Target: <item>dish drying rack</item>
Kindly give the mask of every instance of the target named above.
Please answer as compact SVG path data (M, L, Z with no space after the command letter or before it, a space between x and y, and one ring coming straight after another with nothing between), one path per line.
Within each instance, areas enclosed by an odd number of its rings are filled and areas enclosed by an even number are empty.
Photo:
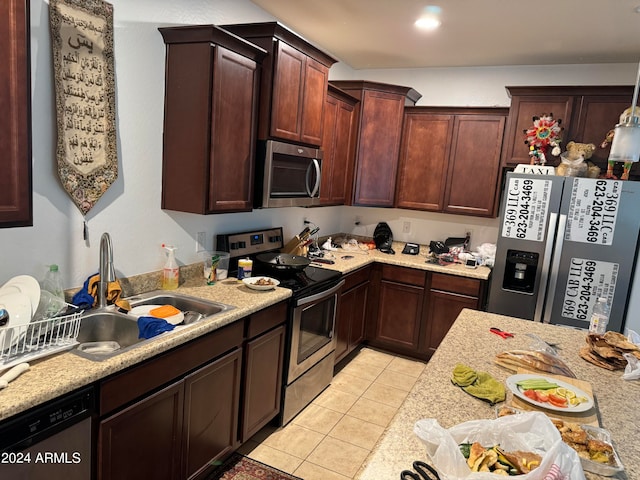
M77 339L79 332L83 310L67 303L68 307L67 311L73 312L69 314L32 322L22 325L0 329L0 370L25 362L30 361L70 349L79 343Z

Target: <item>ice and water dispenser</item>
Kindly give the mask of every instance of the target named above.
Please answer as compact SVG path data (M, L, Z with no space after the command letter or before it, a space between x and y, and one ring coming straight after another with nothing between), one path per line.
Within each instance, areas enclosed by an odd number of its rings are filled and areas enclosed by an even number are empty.
M504 276L503 281L503 289L515 291L524 293L533 294L539 257L538 253L515 250L508 250L506 255Z

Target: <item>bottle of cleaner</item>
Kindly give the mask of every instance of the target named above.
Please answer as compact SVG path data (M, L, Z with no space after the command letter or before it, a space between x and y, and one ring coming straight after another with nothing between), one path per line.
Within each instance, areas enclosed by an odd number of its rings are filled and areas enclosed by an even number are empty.
M162 289L167 290L177 289L179 282L179 268L175 259L175 253L176 247L163 244L162 247L167 251L167 260L163 268L162 277Z
M609 318L609 314L610 310L606 298L600 297L595 305L594 305L590 321L589 332L594 333L601 334L605 334Z

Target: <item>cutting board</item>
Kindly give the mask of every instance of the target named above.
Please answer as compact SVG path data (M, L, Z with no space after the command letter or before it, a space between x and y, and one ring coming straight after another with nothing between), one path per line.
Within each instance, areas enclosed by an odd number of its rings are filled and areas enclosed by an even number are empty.
M511 399L510 404L512 407L527 411L540 411L552 418L560 419L566 422L572 422L600 427L594 398L594 405L591 409L584 412L568 413L545 409L529 403L511 394ZM556 379L572 385L582 390L593 399L593 393L591 384L586 381L559 375L555 375L528 370L529 369L518 368L516 373L523 374L545 375L543 376Z

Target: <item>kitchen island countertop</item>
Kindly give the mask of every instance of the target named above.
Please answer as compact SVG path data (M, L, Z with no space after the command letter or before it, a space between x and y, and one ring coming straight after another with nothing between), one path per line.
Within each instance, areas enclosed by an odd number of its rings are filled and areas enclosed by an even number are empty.
M506 350L530 348L531 339L526 334L535 334L549 342L558 343L560 356L580 379L591 382L600 426L610 431L614 445L625 468L625 474L616 478L640 479L640 450L637 446L637 433L640 427L640 411L637 407L640 394L640 382L623 380L621 371L612 372L590 364L579 357L578 350L585 345L586 331L551 325L464 309L429 362L410 393L357 475L357 480L396 480L403 469L410 468L414 460L428 460L425 447L412 430L417 420L434 417L445 429L469 420L495 418L495 407L468 395L450 382L452 370L457 363L463 363L476 370L488 372L501 382L513 373L492 362L496 354ZM516 337L505 340L489 332L490 326L514 333ZM588 480L606 478L585 471ZM511 393L507 392L507 403L511 398Z

